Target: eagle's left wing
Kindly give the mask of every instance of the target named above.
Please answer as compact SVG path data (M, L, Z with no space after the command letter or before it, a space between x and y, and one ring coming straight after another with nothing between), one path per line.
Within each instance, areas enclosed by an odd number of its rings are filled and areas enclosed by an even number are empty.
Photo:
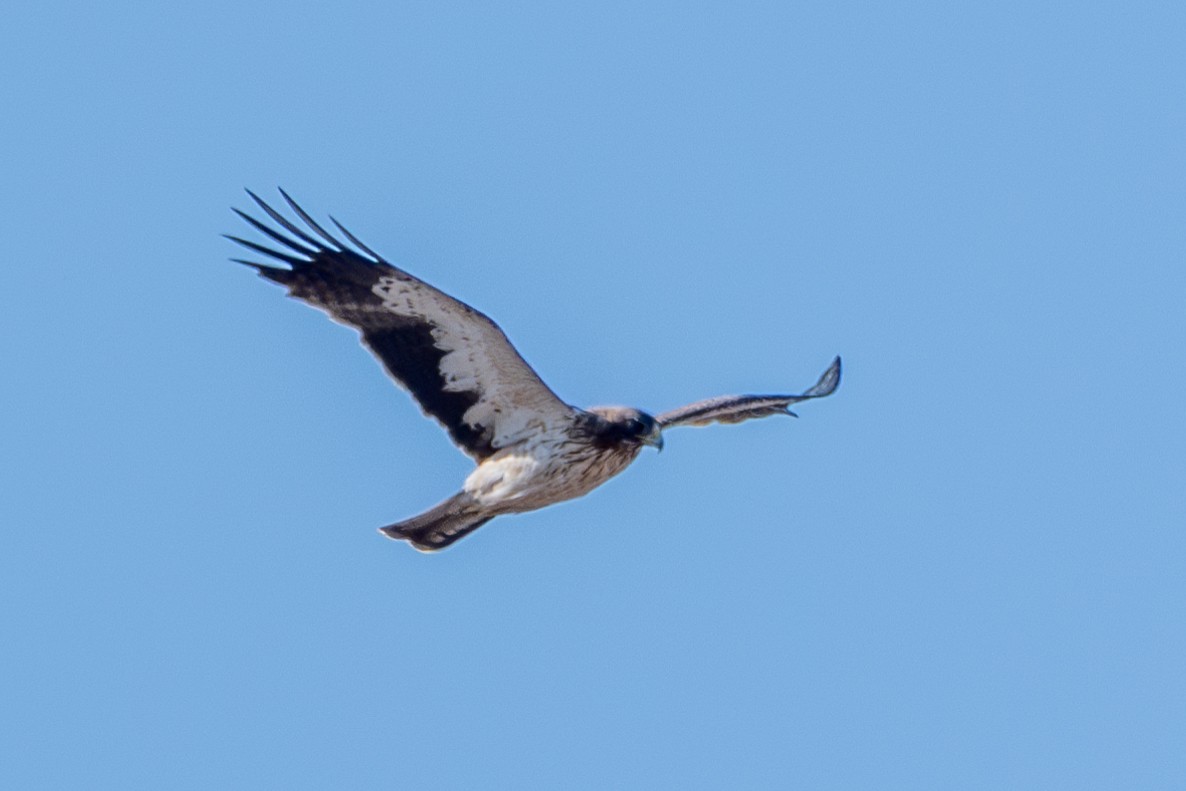
M714 422L727 423L737 423L745 420L779 414L796 415L788 408L791 404L832 394L839 384L841 372L841 360L837 356L814 386L801 395L748 395L724 396L701 401L659 414L655 419L664 428L685 425L703 426Z
M291 295L327 312L334 320L360 331L363 343L380 359L387 372L413 395L425 413L439 420L459 447L478 461L540 428L570 420L578 413L556 396L514 348L500 328L489 317L385 261L334 220L341 233L359 249L354 250L330 234L281 191L289 206L308 227L303 230L248 190L259 207L277 224L275 229L235 209L249 224L288 250L281 251L229 235L231 240L288 266L284 268L239 259L266 278L287 287Z

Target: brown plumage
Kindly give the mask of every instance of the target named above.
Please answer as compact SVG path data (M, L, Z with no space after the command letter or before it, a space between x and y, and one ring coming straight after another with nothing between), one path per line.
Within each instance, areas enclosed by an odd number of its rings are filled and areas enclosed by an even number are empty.
M458 493L420 515L380 529L386 536L407 541L428 552L446 547L498 515L525 512L584 495L626 468L646 445L662 449L662 430L675 426L733 422L776 414L790 414L790 403L830 395L839 383L841 361L837 357L815 386L801 395L730 396L699 402L655 416L627 407L576 408L561 401L526 363L493 320L382 259L337 222L332 221L351 246L328 232L281 191L287 204L306 226L300 227L249 191L249 195L276 226L271 226L235 209L247 223L285 249L276 249L236 237L228 238L287 267L235 259L287 288L290 295L327 312L334 320L359 330L363 344L375 354L392 377L412 394L426 414L440 421L455 443L478 463Z

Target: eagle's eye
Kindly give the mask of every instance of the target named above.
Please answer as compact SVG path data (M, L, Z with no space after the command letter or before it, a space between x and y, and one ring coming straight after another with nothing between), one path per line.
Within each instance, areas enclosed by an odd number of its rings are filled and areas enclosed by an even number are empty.
M629 434L634 435L641 435L646 433L646 427L641 421L631 418L626 421L626 429Z

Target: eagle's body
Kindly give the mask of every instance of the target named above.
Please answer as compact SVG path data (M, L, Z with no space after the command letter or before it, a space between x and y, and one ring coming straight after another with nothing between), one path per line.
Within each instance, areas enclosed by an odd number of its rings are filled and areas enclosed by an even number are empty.
M482 505L506 513L531 511L557 502L582 496L625 469L638 456L644 442L628 442L600 447L587 441L581 431L565 426L549 431L545 430L495 454L480 463L464 482L462 489Z
M575 408L556 396L521 357L497 325L486 316L383 260L338 224L339 229L359 250L352 249L327 232L284 194L287 203L308 227L303 230L251 193L262 210L280 227L279 231L239 212L248 223L293 253L230 237L242 245L289 265L286 269L243 260L266 278L286 286L291 295L327 312L333 319L361 331L363 343L376 354L389 373L417 399L425 413L440 421L456 444L478 462L461 491L423 514L381 529L389 537L407 540L421 550L442 549L498 515L530 511L586 494L626 468L647 444L662 449L662 430L677 425L700 425L790 413L789 404L830 394L839 383L839 357L813 388L801 395L727 396L693 404L654 417L629 407Z

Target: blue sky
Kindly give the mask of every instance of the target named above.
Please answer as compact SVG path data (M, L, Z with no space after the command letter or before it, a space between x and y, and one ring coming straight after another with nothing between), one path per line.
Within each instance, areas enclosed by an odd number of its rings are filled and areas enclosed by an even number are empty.
M0 41L6 287L0 293L0 536L0 785L15 788L1180 788L1186 780L1186 430L1182 416L1186 218L1186 15L1178 3L621 4L209 3L171 7L118 1L99 6L52 2L9 9ZM802 418L670 432L666 446L584 500L493 523L442 555L423 556L374 532L452 493L470 466L343 329L227 260L246 186L271 196L281 184L319 218L330 212L388 258L494 316L554 389L572 404L624 403L656 411L719 393L802 390L840 353L846 378L835 397L801 406Z

